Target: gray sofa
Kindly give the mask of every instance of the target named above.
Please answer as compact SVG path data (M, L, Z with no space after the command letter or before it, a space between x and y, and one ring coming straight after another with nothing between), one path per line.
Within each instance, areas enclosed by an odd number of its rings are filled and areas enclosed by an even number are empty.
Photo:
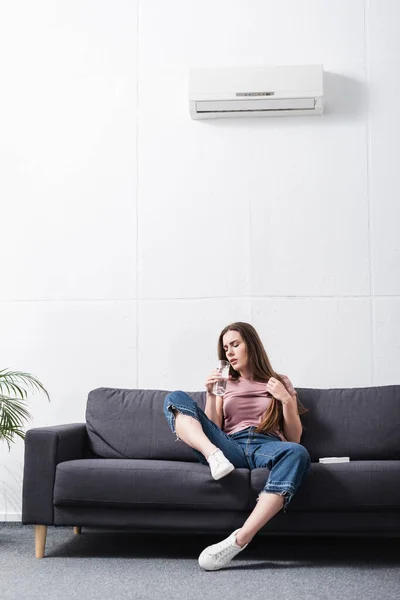
M35 525L36 557L44 556L47 526L75 526L74 533L80 533L82 527L128 528L133 531L174 533L186 531L228 533L239 527L252 509L268 475L268 469L237 469L221 480L213 481L208 467L198 463L192 451L171 432L163 413L163 402L169 391L98 388L89 393L86 410L86 422L28 429L25 444L22 523ZM310 410L301 418L305 429L301 442L309 451L312 461L311 469L287 509L274 517L261 532L270 535L365 535L400 536L400 385L387 386L350 389L297 389L301 401ZM320 464L317 459L327 456L350 456L351 462L339 464ZM191 392L190 396L204 409L205 392Z

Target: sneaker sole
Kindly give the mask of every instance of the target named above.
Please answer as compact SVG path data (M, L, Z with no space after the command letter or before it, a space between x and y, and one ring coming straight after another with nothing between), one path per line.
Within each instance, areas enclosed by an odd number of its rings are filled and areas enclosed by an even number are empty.
M230 473L236 468L232 464L228 466L223 470L219 472L215 475L212 475L214 479L214 480L218 480L224 477Z

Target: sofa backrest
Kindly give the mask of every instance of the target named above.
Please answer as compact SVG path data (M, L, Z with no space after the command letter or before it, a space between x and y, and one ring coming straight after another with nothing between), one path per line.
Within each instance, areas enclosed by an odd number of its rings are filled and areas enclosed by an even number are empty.
M169 427L163 411L164 399L170 391L135 389L98 388L89 393L86 411L86 425L92 451L99 456L113 458L128 458L170 460L197 461L193 452L183 441L176 441L176 436ZM205 404L205 392L187 392L197 403L202 409Z
M358 388L324 389L296 388L301 402L310 411L301 416L304 431L301 442L308 450L313 461L326 456L350 456L350 460L400 459L400 385ZM191 449L181 441L176 441L176 436L170 429L163 412L163 402L169 390L98 388L89 393L86 411L86 423L91 449L94 454L103 457L193 461L197 460ZM206 396L205 392L186 392L204 409Z
M400 385L334 389L314 389L296 388L301 403L310 410L301 417L304 428L301 442L308 450L313 461L317 461L320 457L337 456L349 456L351 460L369 460L400 459Z

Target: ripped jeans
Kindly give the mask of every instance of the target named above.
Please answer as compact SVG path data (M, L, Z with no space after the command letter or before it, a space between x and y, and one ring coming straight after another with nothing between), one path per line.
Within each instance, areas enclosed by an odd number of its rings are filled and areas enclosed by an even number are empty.
M180 413L193 417L201 423L204 433L213 444L221 450L229 461L237 468L246 468L252 470L258 468L269 468L269 476L261 493L272 493L284 496L284 513L292 497L310 468L311 461L308 452L305 447L298 443L282 441L279 437L272 434L262 434L255 431L256 427L251 426L232 434L226 434L213 422L208 418L204 412L190 396L182 391L174 391L167 395L164 402L164 413L171 429L175 433L175 416L172 412L174 408ZM201 464L208 465L207 460L201 452L192 449Z

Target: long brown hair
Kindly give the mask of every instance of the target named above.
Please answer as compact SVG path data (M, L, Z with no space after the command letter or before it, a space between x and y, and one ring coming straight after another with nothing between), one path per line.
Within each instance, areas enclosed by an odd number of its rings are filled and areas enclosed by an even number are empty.
M244 322L234 322L223 329L218 340L218 358L221 360L227 360L225 351L223 347L223 336L229 331L236 331L240 334L246 345L248 358L248 368L252 375L254 380L267 383L271 376L276 378L286 387L282 376L273 370L270 361L258 334L253 326ZM272 397L271 402L256 430L257 432L266 433L283 429L283 409L280 401ZM229 373L233 381L237 381L240 377L240 373L234 369L231 364ZM301 404L296 393L297 407L299 415L309 411Z

